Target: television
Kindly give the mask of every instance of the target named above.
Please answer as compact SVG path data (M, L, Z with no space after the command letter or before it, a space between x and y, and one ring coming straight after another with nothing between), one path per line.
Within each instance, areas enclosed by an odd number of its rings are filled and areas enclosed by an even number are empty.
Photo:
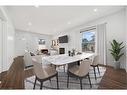
M59 43L68 43L68 36L66 35L64 36L59 37Z

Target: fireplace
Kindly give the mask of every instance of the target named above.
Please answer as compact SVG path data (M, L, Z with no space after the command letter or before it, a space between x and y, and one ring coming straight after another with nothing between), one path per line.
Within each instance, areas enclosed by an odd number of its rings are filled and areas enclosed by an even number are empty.
M65 54L65 48L59 48L59 54Z

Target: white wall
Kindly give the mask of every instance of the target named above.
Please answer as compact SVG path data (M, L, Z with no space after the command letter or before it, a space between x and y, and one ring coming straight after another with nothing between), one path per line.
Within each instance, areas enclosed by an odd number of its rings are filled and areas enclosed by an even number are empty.
M55 39L59 36L65 35L65 34L69 35L69 43L64 44L60 44L60 47L65 47L67 50L72 48L76 48L77 50L81 51L81 36L80 29L81 29L95 25L107 22L107 34L106 32L107 36L107 64L112 66L113 65L112 62L113 64L113 59L108 49L111 48L110 43L108 43L114 39L117 39L119 41L123 41L125 45L125 10L122 10L118 12L104 17L100 18L90 22L84 23L84 25L79 26L68 30L66 31L61 32L56 35L54 35L53 39ZM121 67L124 68L125 68L125 62L126 64L125 57L124 55L121 59ZM125 48L124 51L125 53Z
M2 68L1 72L4 71L8 70L13 61L14 55L14 45L15 41L14 43L15 39L14 41L15 35L14 36L15 33L14 28L9 15L8 12L5 7L0 7L0 11L3 18L1 19L3 19L2 26L2 31L0 31L2 35L1 34L2 37L0 39L2 42L1 47L2 45L2 63L0 63Z
M126 27L126 73L127 71L127 6L126 8L126 18L125 16L126 20L126 25L125 23Z
M81 43L80 45L81 41L81 33L78 32L80 32L79 29L76 28L68 31L62 32L61 33L54 36L53 39L57 39L59 37L64 35L68 35L68 43L61 43L60 42L59 47L64 48L65 48L65 53L68 53L68 50L72 50L73 48L79 51L81 51Z
M2 20L0 18L0 72L2 72Z
M30 50L28 51L35 52L38 48L38 42L39 38L44 39L45 39L46 43L46 48L49 49L50 49L51 45L51 40L52 36L50 35L45 35L33 33L20 30L16 30L15 37L15 54L16 56L23 55L24 55L25 51L26 50Z

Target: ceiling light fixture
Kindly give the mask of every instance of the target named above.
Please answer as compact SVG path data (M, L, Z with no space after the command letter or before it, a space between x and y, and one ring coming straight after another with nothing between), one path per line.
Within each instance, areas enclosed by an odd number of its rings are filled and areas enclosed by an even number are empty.
M92 11L97 12L99 10L96 8Z
M28 26L31 26L33 24L30 22L28 22Z
M70 21L66 23L69 25L72 23Z
M26 39L25 38L21 38L21 40L25 41Z

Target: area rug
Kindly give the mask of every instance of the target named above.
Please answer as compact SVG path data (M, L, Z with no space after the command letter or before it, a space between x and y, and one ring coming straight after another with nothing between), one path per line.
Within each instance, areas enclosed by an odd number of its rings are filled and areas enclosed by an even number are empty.
M78 89L76 90L80 89L80 85L79 80L75 78L71 78L70 76L69 81L69 88L67 88L67 73L63 71L63 68L59 68L58 70L57 68L58 72L59 88L59 89L63 90L72 89ZM97 80L95 80L93 69L91 66L90 71L90 77L92 85L92 88L90 88L89 81L87 77L82 80L83 85L83 89L97 89L102 78L106 70L106 68L104 67L99 67L100 71L100 76L97 70L96 68L96 70ZM47 90L50 89L56 89L57 87L56 79L55 77L51 79L51 81L48 80L43 83L43 89ZM25 89L33 89L35 78L35 76L31 76L33 77L30 77L26 79L25 80ZM36 89L40 89L40 82L37 81L36 86L35 90Z

